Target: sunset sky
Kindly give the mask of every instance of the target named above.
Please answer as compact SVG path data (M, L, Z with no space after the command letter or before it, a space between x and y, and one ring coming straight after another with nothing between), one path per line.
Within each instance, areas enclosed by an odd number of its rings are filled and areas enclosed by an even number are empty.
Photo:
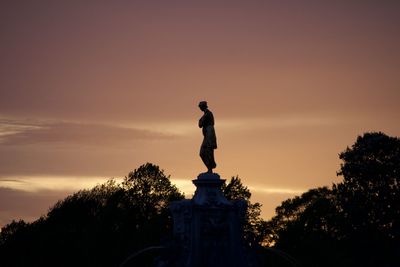
M0 5L0 227L19 218L31 221L46 213L48 208L58 200L77 190L90 187L114 177L119 179L146 162L158 164L189 197L195 189L190 181L206 170L198 155L203 135L197 125L202 112L197 108L198 101L207 100L215 117L218 148L215 152L218 172L225 180L237 174L251 190L254 200L263 203L263 218L270 218L281 201L315 187L328 186L341 180L335 173L340 167L339 153L354 143L357 136L367 131L382 131L391 136L400 136L400 1L277 1L217 1L3 1Z

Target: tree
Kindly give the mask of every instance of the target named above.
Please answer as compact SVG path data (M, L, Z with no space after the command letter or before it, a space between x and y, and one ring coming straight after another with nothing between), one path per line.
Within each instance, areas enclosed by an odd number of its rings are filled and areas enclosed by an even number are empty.
M16 221L14 220L1 229L0 240L0 246L6 243L7 242L13 242L13 240L17 239L17 235L24 231L28 224L24 221L22 220Z
M380 265L399 266L400 262L396 255L400 252L400 139L396 137L390 137L381 132L371 132L358 137L354 145L338 155L343 161L338 175L343 177L343 182L333 186L342 213L347 223L341 228L342 236L356 257L364 259L368 266L376 266Z
M185 198L179 191L175 185L171 184L170 177L164 174L164 171L154 164L147 163L129 173L128 177L125 178L122 184L124 189L126 190L131 201L135 202L139 200L143 208L158 213L167 208L170 201L176 200Z
M121 185L117 184L112 180L97 186L90 190L82 190L55 204L49 211L47 215L32 223L15 222L3 228L0 237L0 250L1 266L117 266L130 254L149 245L157 244L164 235L171 234L171 221L168 210L168 205L170 201L182 199L183 196L175 186L171 184L167 175L155 165L147 163L130 173Z
M400 139L396 137L390 137L380 132L372 132L358 137L354 145L338 155L343 161L338 175L343 176L343 182L334 187L335 191L339 196L340 204L345 217L349 222L348 226L351 227L346 231L359 235L363 235L365 231L370 235L372 234L378 238L383 238L391 240L400 238Z
M398 254L400 250L399 232L400 214L400 139L396 137L390 137L382 133L367 133L358 137L354 145L338 155L342 162L338 175L343 176L343 181L335 185L330 189L325 187L310 190L300 196L284 201L276 210L276 215L268 222L267 227L269 234L267 240L269 244L290 253L306 266L399 266Z
M154 245L159 243L161 238L171 234L172 232L172 221L169 210L169 204L171 201L182 200L184 196L170 180L170 176L165 174L158 166L150 163L146 163L133 171L123 180L122 187L126 193L125 197L127 198L131 209L130 216L122 219L123 221L127 222L126 227L130 228L135 227L135 239L141 240L140 246L136 246L136 249L140 249L146 246Z
M251 196L251 192L247 187L242 184L241 179L237 176L235 176L230 179L229 183L223 183L222 190L225 196L229 200L245 200L247 203L247 208L244 226L244 236L247 243L251 245L263 243L266 237L266 221L261 218L261 204L257 202L252 204L250 200Z
M269 246L273 246L288 253L294 257L305 266L341 266L332 256L341 252L337 250L337 241L335 237L339 217L337 217L337 208L335 204L335 197L330 189L326 187L320 187L322 188L312 189L299 196L284 201L281 205L276 208L276 214L271 220L267 222L267 235L266 242ZM330 257L329 263L325 260Z
M171 201L183 199L183 195L170 181L170 176L165 174L159 167L150 163L146 163L133 171L119 184L112 180L88 190L81 190L56 203L45 216L32 223L14 222L3 228L0 234L0 252L1 266L60 266L116 266L134 252L153 245L158 245L161 239L171 234L172 222L168 206ZM260 217L261 203L250 203L251 194L248 188L242 184L240 178L236 176L222 186L225 196L230 200L244 199L248 204L245 226L245 237L248 244L254 245L265 241L266 235L266 222ZM145 264L150 259L145 257L141 264Z

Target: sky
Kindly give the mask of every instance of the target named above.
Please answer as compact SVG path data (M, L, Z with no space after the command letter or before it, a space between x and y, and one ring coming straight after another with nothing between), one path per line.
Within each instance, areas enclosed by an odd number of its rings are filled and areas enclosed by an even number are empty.
M215 152L218 173L225 179L238 175L252 193L252 200L263 204L262 216L267 219L273 216L275 207L282 201L315 187L329 186L342 180L336 174L340 167L339 153L355 142L357 136L369 131L381 131L392 136L400 136L400 2L359 0L335 1L98 1L1 1L0 6L0 227L18 218L32 221L45 214L55 202L78 190L91 187L113 177L119 180L144 163L149 162L159 165L178 187L190 198L195 188L191 181L206 170L198 154L203 135L197 125L202 113L197 106L199 101L206 100L215 117L218 148Z

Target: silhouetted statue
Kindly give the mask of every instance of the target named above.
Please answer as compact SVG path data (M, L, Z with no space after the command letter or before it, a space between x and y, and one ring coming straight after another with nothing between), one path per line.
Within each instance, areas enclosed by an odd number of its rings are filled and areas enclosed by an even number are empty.
M212 169L216 168L216 164L214 158L214 150L217 146L216 136L214 126L214 118L212 112L208 108L207 101L200 101L199 106L200 110L204 112L204 115L200 118L199 122L199 126L202 130L204 138L200 150L200 156L207 168L209 173L212 173Z

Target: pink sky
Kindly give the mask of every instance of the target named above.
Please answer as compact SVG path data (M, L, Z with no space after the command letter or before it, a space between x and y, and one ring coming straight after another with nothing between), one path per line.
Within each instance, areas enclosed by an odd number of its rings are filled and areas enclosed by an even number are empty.
M335 176L340 164L337 154L353 143L357 136L367 131L382 131L389 135L399 136L400 64L400 1L111 1L11 1L0 6L0 226L19 218L33 220L43 214L55 201L80 188L90 187L111 177L120 178L143 163L150 162L160 165L179 187L189 195L195 190L190 181L205 169L198 155L202 137L196 123L201 114L197 107L199 100L207 100L215 117L219 148L216 152L217 172L225 179L238 174L253 193L253 200L263 203L263 216L268 219L281 201L314 187L328 185L341 180Z

